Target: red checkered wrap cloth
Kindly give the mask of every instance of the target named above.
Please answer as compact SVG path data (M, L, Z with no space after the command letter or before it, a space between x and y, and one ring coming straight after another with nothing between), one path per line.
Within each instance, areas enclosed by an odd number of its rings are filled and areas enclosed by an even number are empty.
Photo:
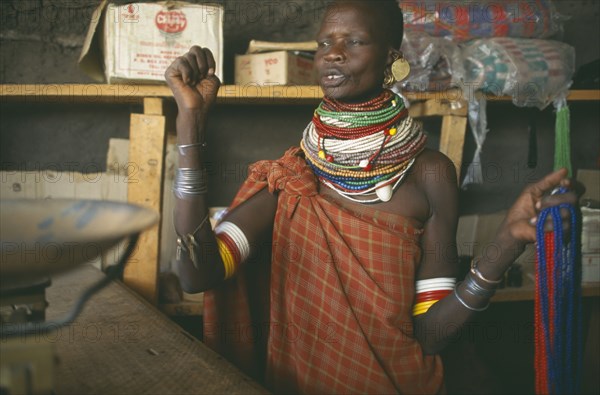
M351 211L318 194L317 180L305 162L299 148L291 148L280 160L259 162L252 167L248 178L234 201L234 206L263 188L268 187L271 192L278 191L279 197L274 229L270 275L270 319L261 329L268 328L266 379L267 387L277 393L368 393L377 394L400 393L437 393L443 390L443 371L440 356L425 355L414 337L411 313L415 295L415 274L422 254L418 243L422 230L410 219L364 206L356 211ZM259 347L265 333L257 330L245 339L243 325L258 329L255 312L261 310L242 297L243 292L249 292L249 282L244 278L253 267L248 263L235 281L224 283L224 287L236 294L222 294L223 289L208 292L205 301L205 324L214 328L223 324L216 319L224 318L230 327L241 326L240 336L225 343L218 337L236 332L210 331L209 345L230 343L228 351L254 354L244 356L236 355L233 360L246 361L261 354ZM229 310L218 312L217 307ZM220 298L228 298L223 305Z

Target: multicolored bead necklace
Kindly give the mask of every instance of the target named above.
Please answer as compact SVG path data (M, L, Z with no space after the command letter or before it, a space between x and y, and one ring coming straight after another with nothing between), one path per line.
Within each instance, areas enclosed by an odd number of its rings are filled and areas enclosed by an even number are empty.
M381 95L364 103L356 104L346 104L325 97L316 110L312 120L305 129L301 145L307 160L320 181L348 199L362 203L371 203L390 200L394 190L401 182L414 162L415 158L425 147L426 137L422 130L421 125L408 116L401 98L389 90L384 90Z

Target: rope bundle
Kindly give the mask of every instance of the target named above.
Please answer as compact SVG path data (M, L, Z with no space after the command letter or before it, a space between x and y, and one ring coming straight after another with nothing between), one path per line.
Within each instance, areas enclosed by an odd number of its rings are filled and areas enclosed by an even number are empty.
M562 205L544 210L540 215L537 230L537 247L535 309L535 347L536 393L543 394L578 393L580 385L581 357L581 294L579 270L577 266L577 229L575 208L570 205ZM570 210L571 226L569 235L563 234L560 212L561 207ZM554 232L544 232L544 224L548 216L552 218L554 225Z
M534 317L535 323L535 390L537 394L570 394L579 393L582 364L582 333L581 276L578 256L580 244L576 210L572 205L563 204L542 210L539 216L537 224L535 311ZM571 175L569 127L569 111L564 100L557 108L554 168L567 167ZM562 226L561 209L569 209L570 219L570 232L564 235ZM554 231L544 232L544 225L549 216L552 220ZM566 193L566 188L558 188L555 193Z

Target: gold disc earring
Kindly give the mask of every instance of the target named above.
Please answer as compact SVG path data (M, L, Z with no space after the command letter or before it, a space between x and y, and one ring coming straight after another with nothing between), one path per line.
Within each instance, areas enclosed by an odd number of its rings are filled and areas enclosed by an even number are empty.
M402 57L394 61L391 66L391 72L395 80L399 82L405 79L409 75L410 71L410 66L407 60Z
M392 74L391 70L387 69L384 72L384 80L383 82L384 86L389 87L390 87L396 82L394 77Z

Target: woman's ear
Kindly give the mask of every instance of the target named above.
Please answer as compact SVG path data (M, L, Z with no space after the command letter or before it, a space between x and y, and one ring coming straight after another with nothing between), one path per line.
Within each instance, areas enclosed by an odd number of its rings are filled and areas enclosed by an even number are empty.
M391 46L388 50L386 65L384 72L384 79L383 83L384 87L391 87L396 81L393 75L392 70L392 64L398 59L402 56L401 52Z
M388 56L386 65L389 67L398 59L402 56L401 52L398 50L394 48L390 47L388 51Z

